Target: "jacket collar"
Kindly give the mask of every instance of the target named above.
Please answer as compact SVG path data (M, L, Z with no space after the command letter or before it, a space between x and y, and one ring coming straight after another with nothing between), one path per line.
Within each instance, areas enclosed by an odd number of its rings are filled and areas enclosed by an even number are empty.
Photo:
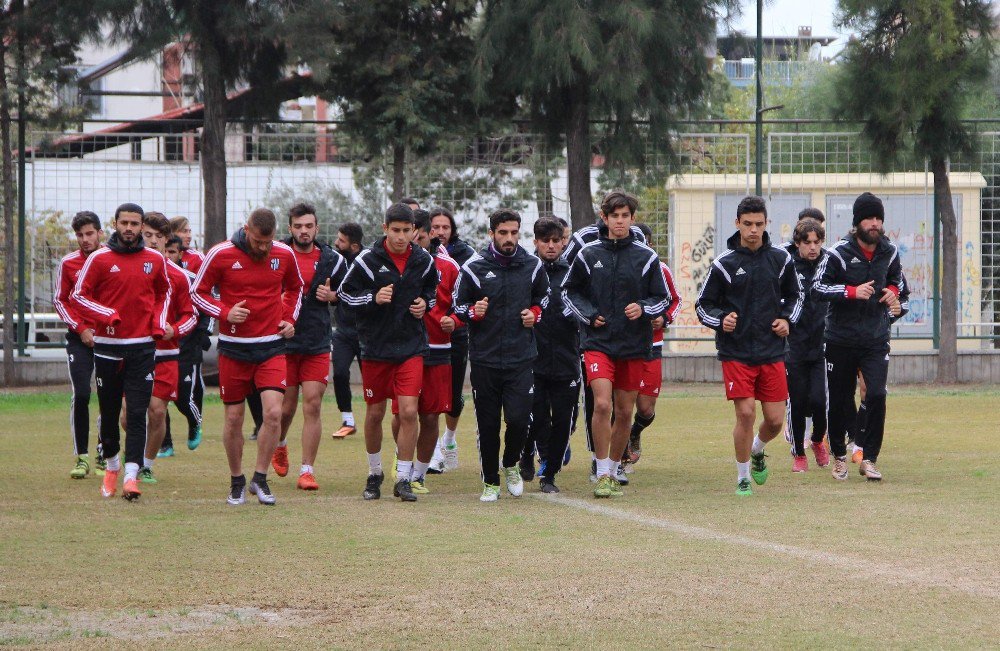
M618 240L614 240L609 237L609 229L602 219L598 225L598 232L599 238L604 246L613 250L617 250L631 245L636 239L635 233L630 228L626 237Z
M145 249L141 234L132 245L128 245L120 239L117 230L111 234L105 245L110 249L118 253L128 254L138 252Z
M762 238L762 245L757 251L753 251L741 245L741 240L739 231L736 231L727 241L727 247L734 251L740 251L749 254L759 253L771 247L771 241L767 231L764 232Z

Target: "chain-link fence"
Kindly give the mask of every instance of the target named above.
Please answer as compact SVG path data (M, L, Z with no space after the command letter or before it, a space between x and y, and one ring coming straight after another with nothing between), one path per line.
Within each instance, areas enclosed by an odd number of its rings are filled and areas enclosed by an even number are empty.
M53 282L60 257L76 247L68 223L77 210L94 210L109 226L115 207L128 200L170 216L183 215L191 219L196 246L202 242L203 216L198 133L79 134L32 133L27 169L27 308L33 328L29 341L61 341L59 323L51 322ZM818 130L781 132L782 125L770 124L763 154L763 190L770 207L772 239L788 240L799 209L816 205L828 215L828 243L848 232L853 197L866 189L886 197L886 232L898 243L912 292L913 312L896 327L904 346L930 348L933 306L933 182L923 163L907 163L886 177L875 172L865 143L845 125L821 125ZM711 350L711 333L698 325L692 306L711 261L734 231L735 204L755 187L752 126L739 123L697 123L676 137L673 157L647 146L645 166L641 170L609 167L595 151L591 186L596 200L605 190L622 186L640 196L640 219L651 225L654 246L673 268L686 308L670 334L672 350ZM323 238L332 239L339 224L350 220L362 224L368 241L375 238L391 193L394 171L391 156L371 156L331 125L264 124L229 132L226 143L228 228L234 231L253 207L268 206L280 214L300 200L316 205ZM530 250L530 228L539 214L569 215L565 151L542 136L514 131L501 137L450 137L431 155L406 157L404 193L426 206L441 204L455 212L462 236L478 244L486 240L486 215L501 204L522 211L524 243ZM977 135L977 157L953 166L951 181L959 218L960 333L963 347L991 347L1000 313L1000 133L985 130Z

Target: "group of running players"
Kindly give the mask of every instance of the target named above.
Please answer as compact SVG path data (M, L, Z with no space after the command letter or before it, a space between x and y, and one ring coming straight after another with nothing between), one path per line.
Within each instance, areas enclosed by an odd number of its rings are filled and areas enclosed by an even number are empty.
M80 211L71 222L80 248L62 259L53 303L68 327L67 350L73 393L71 421L76 459L70 477L84 479L92 470L88 451L91 375L96 375L100 431L95 465L104 498L121 494L134 501L154 478L154 460L174 453L166 407L173 401L188 423L188 449L197 449L202 439L202 355L218 322L219 391L225 410L222 436L230 471L229 505L245 503L247 489L264 505L276 503L267 475L289 473L287 437L301 398L303 425L298 489L318 490L315 464L322 433L320 413L331 367L342 424L332 435L340 439L358 431L351 405L350 364L359 359L366 412L362 426L369 467L363 498L381 498L383 427L391 405L393 496L408 502L430 492L426 476L458 469L457 429L468 362L485 503L498 500L502 488L516 498L536 476L541 493L559 493L555 478L570 458L569 439L580 415L586 428L595 498L619 496L641 454L641 432L652 423L662 382L662 336L682 307L670 270L649 245L651 231L636 220L638 200L616 190L602 198L599 222L573 234L564 220L544 215L534 223L534 255L521 246L521 216L503 208L489 215L488 244L478 252L460 238L454 216L445 208L422 209L408 198L385 212L382 236L365 248L363 230L354 222L341 225L333 247L319 240L316 208L301 202L287 211L288 238L276 241L278 218L270 209L256 208L232 237L202 255L190 246L190 223L127 203L117 208L106 243L98 215ZM890 323L905 313L907 291L896 248L883 234L883 203L867 192L854 205L854 227L844 240L825 250L822 212L805 209L787 246L769 242L766 203L748 196L737 207L736 232L711 267L695 305L700 322L715 331L727 398L734 402L737 495L752 494L750 480L763 485L769 473L763 446L783 430L787 402L794 472L807 470L804 441L807 418L812 418L811 446L820 467L834 459L833 477L847 479L847 436L853 434L862 476L881 480L876 464L884 425ZM245 405L253 414L256 455L249 485L243 467ZM854 428L854 396L858 374L864 379L864 425ZM756 401L761 401L764 420L754 432ZM121 461L120 424L125 431L124 468Z

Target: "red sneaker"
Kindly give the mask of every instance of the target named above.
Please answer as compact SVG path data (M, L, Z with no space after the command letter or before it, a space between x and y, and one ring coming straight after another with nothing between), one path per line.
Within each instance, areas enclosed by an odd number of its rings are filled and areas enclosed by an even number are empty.
M106 498L111 498L117 493L117 482L120 470L106 470L101 487L101 495Z
M141 491L137 479L127 479L124 484L123 491L123 498L129 501L133 501L137 499L141 496Z
M308 472L300 475L298 479L297 486L298 489L309 491L313 491L318 490L319 486L313 474Z
M801 473L807 471L808 467L807 459L805 455L799 456L795 455L797 456L793 456L793 467L792 471L796 473Z
M275 449L272 458L272 465L277 474L282 477L286 476L289 470L289 464L287 446L280 446Z
M811 444L817 465L824 468L829 466L830 462L830 457L829 452L824 442L814 443Z

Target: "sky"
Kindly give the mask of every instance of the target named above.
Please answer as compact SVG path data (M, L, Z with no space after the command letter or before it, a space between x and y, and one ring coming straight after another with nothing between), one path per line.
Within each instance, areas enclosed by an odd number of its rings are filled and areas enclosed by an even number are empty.
M834 23L834 15L838 0L765 0L763 12L763 35L768 36L797 36L799 26L811 25L813 36L840 36L839 42L831 47L836 51L840 49L846 41L848 34L835 28ZM745 34L756 35L756 0L741 0L742 15L734 21L734 27Z

